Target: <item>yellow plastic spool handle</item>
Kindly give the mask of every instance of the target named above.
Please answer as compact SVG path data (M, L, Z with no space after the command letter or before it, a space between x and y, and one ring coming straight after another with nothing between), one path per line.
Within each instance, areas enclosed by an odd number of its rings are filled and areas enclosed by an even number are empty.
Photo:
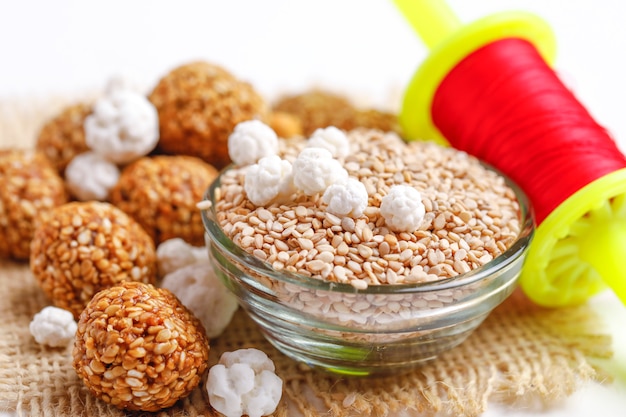
M431 49L454 33L461 27L461 23L453 12L445 2L436 0L394 0L395 4L409 22L413 29L420 37L426 46Z

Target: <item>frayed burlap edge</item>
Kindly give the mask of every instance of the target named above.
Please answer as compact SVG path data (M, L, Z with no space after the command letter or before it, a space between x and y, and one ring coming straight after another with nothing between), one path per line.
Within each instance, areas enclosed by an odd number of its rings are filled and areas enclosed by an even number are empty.
M268 353L275 362L278 374L284 381L284 397L274 415L278 417L313 416L345 417L358 416L386 416L405 409L405 415L435 415L478 416L486 409L488 401L536 407L550 406L573 393L582 384L591 380L605 380L606 375L597 364L611 356L611 338L602 332L598 317L586 306L555 310L544 309L534 305L518 291L489 316L474 334L460 346L442 355L436 360L410 373L382 378L349 379L326 375L290 360L274 349L242 311L238 312L226 332L211 343L213 364L222 352L245 347L255 347ZM70 350L51 349L37 345L28 332L28 324L35 313L48 304L26 265L3 261L0 265L0 313L3 320L0 324L0 410L16 410L18 415L39 416L120 416L128 415L93 398L77 378L71 366ZM86 96L71 100L66 98L0 101L0 148L12 147L31 148L41 125L64 106L72 102L89 100ZM160 413L135 413L131 415L188 416L207 416L218 415L208 406L202 385L175 406Z

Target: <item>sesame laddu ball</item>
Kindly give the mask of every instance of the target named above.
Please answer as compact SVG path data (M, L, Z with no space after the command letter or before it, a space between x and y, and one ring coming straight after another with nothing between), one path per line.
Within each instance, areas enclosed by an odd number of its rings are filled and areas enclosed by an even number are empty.
M402 137L403 133L397 115L389 112L381 111L377 109L357 109L354 119L355 126L364 128L380 130L384 132L394 132Z
M299 117L293 114L279 111L271 111L267 119L267 123L276 133L278 137L285 138L289 138L301 136L303 135L302 123Z
M273 112L279 112L293 115L299 120L302 127L303 134L307 136L311 135L317 128L324 128L330 126L334 126L341 129L348 130L354 127L352 121L354 117L356 110L350 102L342 96L325 91L319 90L312 90L299 94L282 96L272 107Z
M83 103L77 103L66 107L60 113L43 125L37 138L35 147L49 158L59 173L63 175L65 169L73 157L87 151L88 147L85 140L85 132L83 126L84 121L92 112L91 105Z
M337 94L321 90L312 90L299 94L282 96L272 107L273 112L288 114L296 117L300 122L304 136L310 136L316 129L333 126L343 130L351 130L359 127L384 131L392 131L401 135L401 129L396 115L388 112L384 112L376 109L360 109L356 107L346 98Z
M214 167L195 157L179 155L160 155L152 157L143 157L124 168L117 184L111 191L111 202L134 218L148 233L154 240L156 245L166 240L178 237L195 246L204 246L204 229L199 211L195 205L201 201L207 188L216 177L218 173Z
M227 140L235 125L243 121L257 118L263 120L267 111L266 103L251 85L236 78L224 68L205 62L194 62L176 68L163 77L149 95L149 99L157 109L159 117L160 139L157 148L164 153L196 156L220 169L230 162L228 154Z
M98 398L121 409L148 411L156 411L172 406L175 402L189 394L200 382L207 367L209 344L204 329L198 319L168 290L137 282L124 282L119 285L104 290L96 294L80 315L73 351L73 367L91 393Z
M13 258L19 260L28 260L30 255L30 243L34 233L33 222L38 215L59 205L66 203L68 198L63 181L52 165L44 155L38 152L19 150L5 150L0 152L0 258Z
M156 253L153 241L137 222L121 210L108 203L91 201L68 203L55 208L38 218L31 246L30 268L47 297L58 307L70 310L77 318L91 297L99 291L125 281L138 281L148 283L154 283L156 279Z

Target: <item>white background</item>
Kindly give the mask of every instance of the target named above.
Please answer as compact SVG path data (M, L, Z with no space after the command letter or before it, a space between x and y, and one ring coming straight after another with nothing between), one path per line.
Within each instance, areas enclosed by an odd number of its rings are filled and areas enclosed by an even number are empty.
M318 86L349 94L365 104L395 110L399 108L403 88L428 52L390 0L260 0L202 1L120 0L96 2L72 0L41 1L18 1L0 0L0 100L79 94L102 88L109 77L121 74L148 88L173 67L192 60L203 59L222 65L239 77L250 82L270 100L285 92L291 93ZM534 12L548 21L556 34L559 47L555 68L599 122L613 134L622 149L626 149L626 120L623 101L626 94L626 2L603 0L525 0L449 0L449 4L464 23L504 10L522 10ZM484 416L523 416L568 417L597 415L626 416L626 309L610 293L590 301L605 318L614 336L615 356L611 363L617 381L609 388L592 385L583 388L561 405L542 413L491 407Z

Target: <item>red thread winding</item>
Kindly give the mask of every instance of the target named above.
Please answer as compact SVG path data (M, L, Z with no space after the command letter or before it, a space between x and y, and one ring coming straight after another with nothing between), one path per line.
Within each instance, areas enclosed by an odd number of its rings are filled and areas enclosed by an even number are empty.
M433 122L454 148L462 150L483 160L507 175L525 191L534 207L538 225L566 199L591 182L626 166L626 159L605 129L598 124L546 64L532 44L522 39L504 39L485 46L465 58L444 78L433 98L432 111Z

